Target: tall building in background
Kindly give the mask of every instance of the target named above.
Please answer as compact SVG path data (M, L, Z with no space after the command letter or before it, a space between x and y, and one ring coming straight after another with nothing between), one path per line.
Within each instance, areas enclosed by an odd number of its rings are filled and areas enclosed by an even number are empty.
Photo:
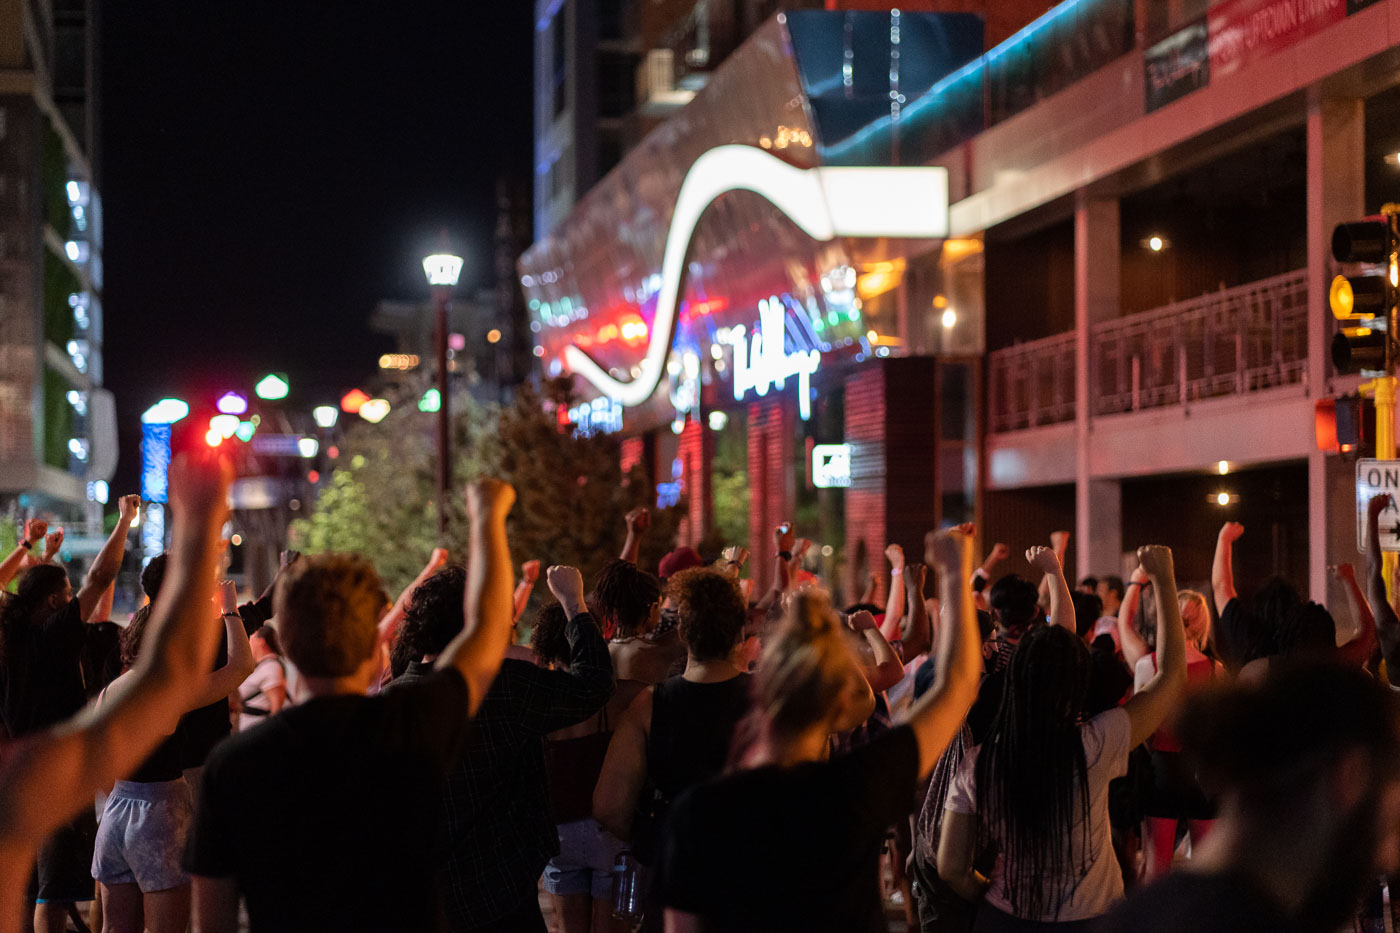
M575 204L647 134L694 97L730 54L780 9L873 10L916 12L975 13L984 19L986 48L992 48L1045 11L1046 0L791 0L781 3L776 0L536 0L534 110L534 239L540 240L569 215Z
M101 531L101 509L116 459L115 417L110 394L102 390L102 205L95 181L95 139L96 83L94 0L19 0L0 5L0 513L14 518L41 515L69 523L71 550L84 550L72 522L84 518L94 536Z
M888 578L881 551L891 540L916 554L927 528L974 520L985 542L1036 543L1056 528L1073 530L1069 561L1077 576L1128 573L1144 540L1171 544L1183 582L1209 581L1217 529L1228 519L1245 525L1234 563L1245 591L1277 573L1328 606L1346 602L1328 566L1358 562L1356 443L1327 436L1326 406L1365 387L1328 353L1338 325L1328 311L1332 228L1400 200L1400 6L1375 0L1299 5L1290 0L1065 0L1044 11L954 3L823 5L775 14L726 52L762 4L705 0L658 33L646 18L667 4L642 3L636 29L641 79L626 127L649 128L605 177L540 202L536 241L518 265L542 372L573 380L561 421L620 434L623 462L648 472L660 503L685 503L681 538L708 553L740 540L759 554L777 521L791 518L813 542L807 565L854 597ZM589 46L571 52L566 36L564 65L593 60ZM543 7L542 37L565 3ZM980 13L980 40L958 14Z

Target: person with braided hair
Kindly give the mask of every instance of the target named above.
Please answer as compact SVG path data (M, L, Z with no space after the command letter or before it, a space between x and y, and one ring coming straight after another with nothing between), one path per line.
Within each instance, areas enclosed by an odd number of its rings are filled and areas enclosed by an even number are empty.
M1084 930L1123 895L1123 881L1112 849L1108 810L1108 781L1125 773L1129 751L1153 733L1180 700L1186 684L1185 642L1169 548L1149 545L1139 550L1140 563L1154 584L1158 609L1157 674L1130 701L1084 721L1092 671L1088 648L1072 629L1056 625L1033 627L1015 648L1004 684L1002 702L984 742L964 759L948 795L937 857L938 875L965 900L982 900L973 929L979 931L1041 930L1051 923L1068 931ZM989 878L975 869L975 853L996 850L1000 856Z
M960 725L975 694L980 668L976 615L968 583L973 563L970 538L958 531L939 534L931 547L939 576L943 618L934 655L939 666L935 686L912 706L907 721L863 746L824 761L828 735L864 720L874 697L826 597L809 588L790 596L785 618L766 645L754 682L754 707L747 722L748 746L736 746L732 773L684 792L674 803L662 834L657 883L668 933L700 930L751 931L782 929L872 931L885 929L879 882L879 856L888 827L911 811L918 780L927 775Z

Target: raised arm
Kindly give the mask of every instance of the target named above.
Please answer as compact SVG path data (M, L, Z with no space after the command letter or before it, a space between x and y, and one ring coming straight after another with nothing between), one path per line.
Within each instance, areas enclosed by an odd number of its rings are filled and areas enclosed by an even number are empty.
M887 546L884 553L891 565L891 576L884 617L881 623L881 630L887 640L898 638L901 632L900 623L903 613L905 597L902 577L905 569L905 559L901 546L893 543Z
M1146 574L1139 565L1133 572L1120 605L1117 621L1120 646L1124 659L1130 668L1135 669L1139 660L1149 654L1151 650L1147 642L1138 631L1135 621L1139 608L1142 591L1148 581Z
M437 668L456 667L469 686L469 713L474 716L499 668L513 635L512 611L513 571L506 535L505 520L515 500L515 491L510 485L493 479L484 479L469 485L465 494L470 525L470 555L464 601L465 628L440 655L436 663Z
M1355 630L1351 637L1338 647L1338 656L1342 663L1362 667L1370 661L1376 646L1376 622L1372 611L1360 589L1353 566L1347 562L1330 568L1344 588L1352 615L1356 623Z
M774 532L776 552L774 557L773 582L768 592L761 597L757 605L759 609L766 610L781 598L790 585L790 570L789 565L796 540L791 523L786 521L777 526Z
M14 749L0 779L0 899L23 887L36 846L80 809L92 805L93 791L129 774L174 728L180 714L193 706L201 683L207 678L217 636L210 611L220 528L225 520L227 491L233 471L211 451L197 461L183 454L176 458L170 469L170 492L173 508L173 544L162 592L153 609L144 649L132 670L129 688ZM6 929L16 916L12 911L3 919ZM7 900L5 909L13 911L16 902Z
M1032 566L1043 571L1049 594L1049 623L1068 629L1072 634L1077 632L1072 599L1067 582L1064 577L1060 556L1056 550L1042 546L1034 546L1026 551L1026 559Z
M248 636L241 616L238 611L237 592L235 585L230 581L225 580L218 586L222 602L221 620L224 626L228 659L226 663L210 675L201 696L191 709L196 709L211 704L236 692L241 684L253 671L255 664Z
M851 629L862 636L871 653L872 666L863 666L863 672L873 692L879 693L896 685L903 677L903 664L877 625L873 616L868 610L861 610L850 615L848 622Z
M918 562L906 564L902 577L906 600L906 615L900 634L904 659L909 660L928 651L932 644L930 611L924 595L927 566Z
M1234 579L1232 545L1244 532L1243 524L1236 522L1226 522L1219 531L1212 565L1212 587L1217 613L1222 613L1227 603L1237 597Z
M539 559L533 559L524 562L521 567L522 576L514 591L513 598L513 618L517 623L523 615L526 609L535 584L537 582L541 565Z
M1172 555L1169 548L1159 545L1148 545L1139 549L1138 558L1153 587L1157 610L1156 673L1123 707L1130 717L1131 727L1130 746L1135 746L1146 740L1161 724L1179 703L1185 692L1186 678L1185 636L1177 595Z
M113 583L120 568L132 522L138 513L140 506L139 496L127 494L118 500L119 514L116 526L95 558L77 595L81 615L85 620L90 618L105 590Z
M386 644L392 641L404 621L406 610L413 594L420 585L446 565L449 559L449 552L443 548L434 548L430 555L429 560L411 583L401 591L390 610L380 621L378 626L380 644Z
M41 519L31 519L26 521L24 530L15 548L0 564L0 589L8 586L25 562L33 554L33 549L39 542L44 540L48 530L48 523Z
M939 582L941 616L934 653L935 683L911 708L906 720L915 733L919 748L919 777L927 776L962 723L975 697L982 670L979 635L969 582L973 568L972 539L960 532L953 531L937 534L926 548L927 556L932 557Z
M527 729L543 734L576 724L598 712L613 695L615 688L614 672L607 643L585 602L583 580L579 570L564 565L547 569L546 578L550 590L563 608L568 620L565 630L569 651L567 668L559 670L531 669L526 683L532 699L524 705L522 722Z
M111 620L111 615L115 597L115 580L104 591L90 613L83 620L88 623L93 624Z
M637 565L639 559L641 540L650 525L650 511L645 507L637 507L628 512L625 517L627 533L623 548L620 555L621 559Z
M1379 516L1392 502L1388 493L1373 497L1368 503L1366 565L1366 592L1373 614L1389 681L1394 686L1400 686L1400 620L1388 598L1384 582L1382 553L1379 544Z
M637 804L648 775L646 744L650 727L654 688L649 686L636 696L619 721L609 742L604 762L593 793L593 815L600 825L617 838L626 841L630 840L632 825Z

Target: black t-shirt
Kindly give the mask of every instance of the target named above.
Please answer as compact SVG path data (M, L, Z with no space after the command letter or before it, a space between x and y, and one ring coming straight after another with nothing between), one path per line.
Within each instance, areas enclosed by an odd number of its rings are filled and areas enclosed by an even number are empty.
M316 698L288 708L249 731L232 736L213 750L204 773L185 868L199 876L234 878L244 896L253 932L314 930L409 931L436 930L444 928L437 892L433 842L443 779L458 760L468 731L468 686L459 672L449 668L373 697L350 695Z
M699 916L707 931L827 930L885 931L877 862L888 827L909 813L914 804L919 751L912 729L900 726L860 747L825 762L804 763L790 768L767 767L737 772L685 792L673 806L663 834L657 892L665 906Z
M88 635L77 597L36 625L19 624L10 626L4 632L3 671L0 675L0 715L10 736L17 737L43 729L69 718L83 707L87 699L80 658Z
M1135 893L1099 921L1094 933L1176 933L1181 930L1196 933L1235 933L1252 930L1274 933L1301 933L1299 928L1245 876L1231 873L1205 874L1182 870L1174 872Z

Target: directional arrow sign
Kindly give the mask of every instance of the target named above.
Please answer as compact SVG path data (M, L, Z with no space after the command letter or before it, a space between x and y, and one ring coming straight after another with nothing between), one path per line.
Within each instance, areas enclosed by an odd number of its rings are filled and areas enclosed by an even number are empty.
M1392 501L1379 518L1379 540L1381 551L1400 551L1400 472L1400 460L1358 460L1356 486L1358 551L1366 553L1366 527L1369 501L1376 495L1388 492Z

